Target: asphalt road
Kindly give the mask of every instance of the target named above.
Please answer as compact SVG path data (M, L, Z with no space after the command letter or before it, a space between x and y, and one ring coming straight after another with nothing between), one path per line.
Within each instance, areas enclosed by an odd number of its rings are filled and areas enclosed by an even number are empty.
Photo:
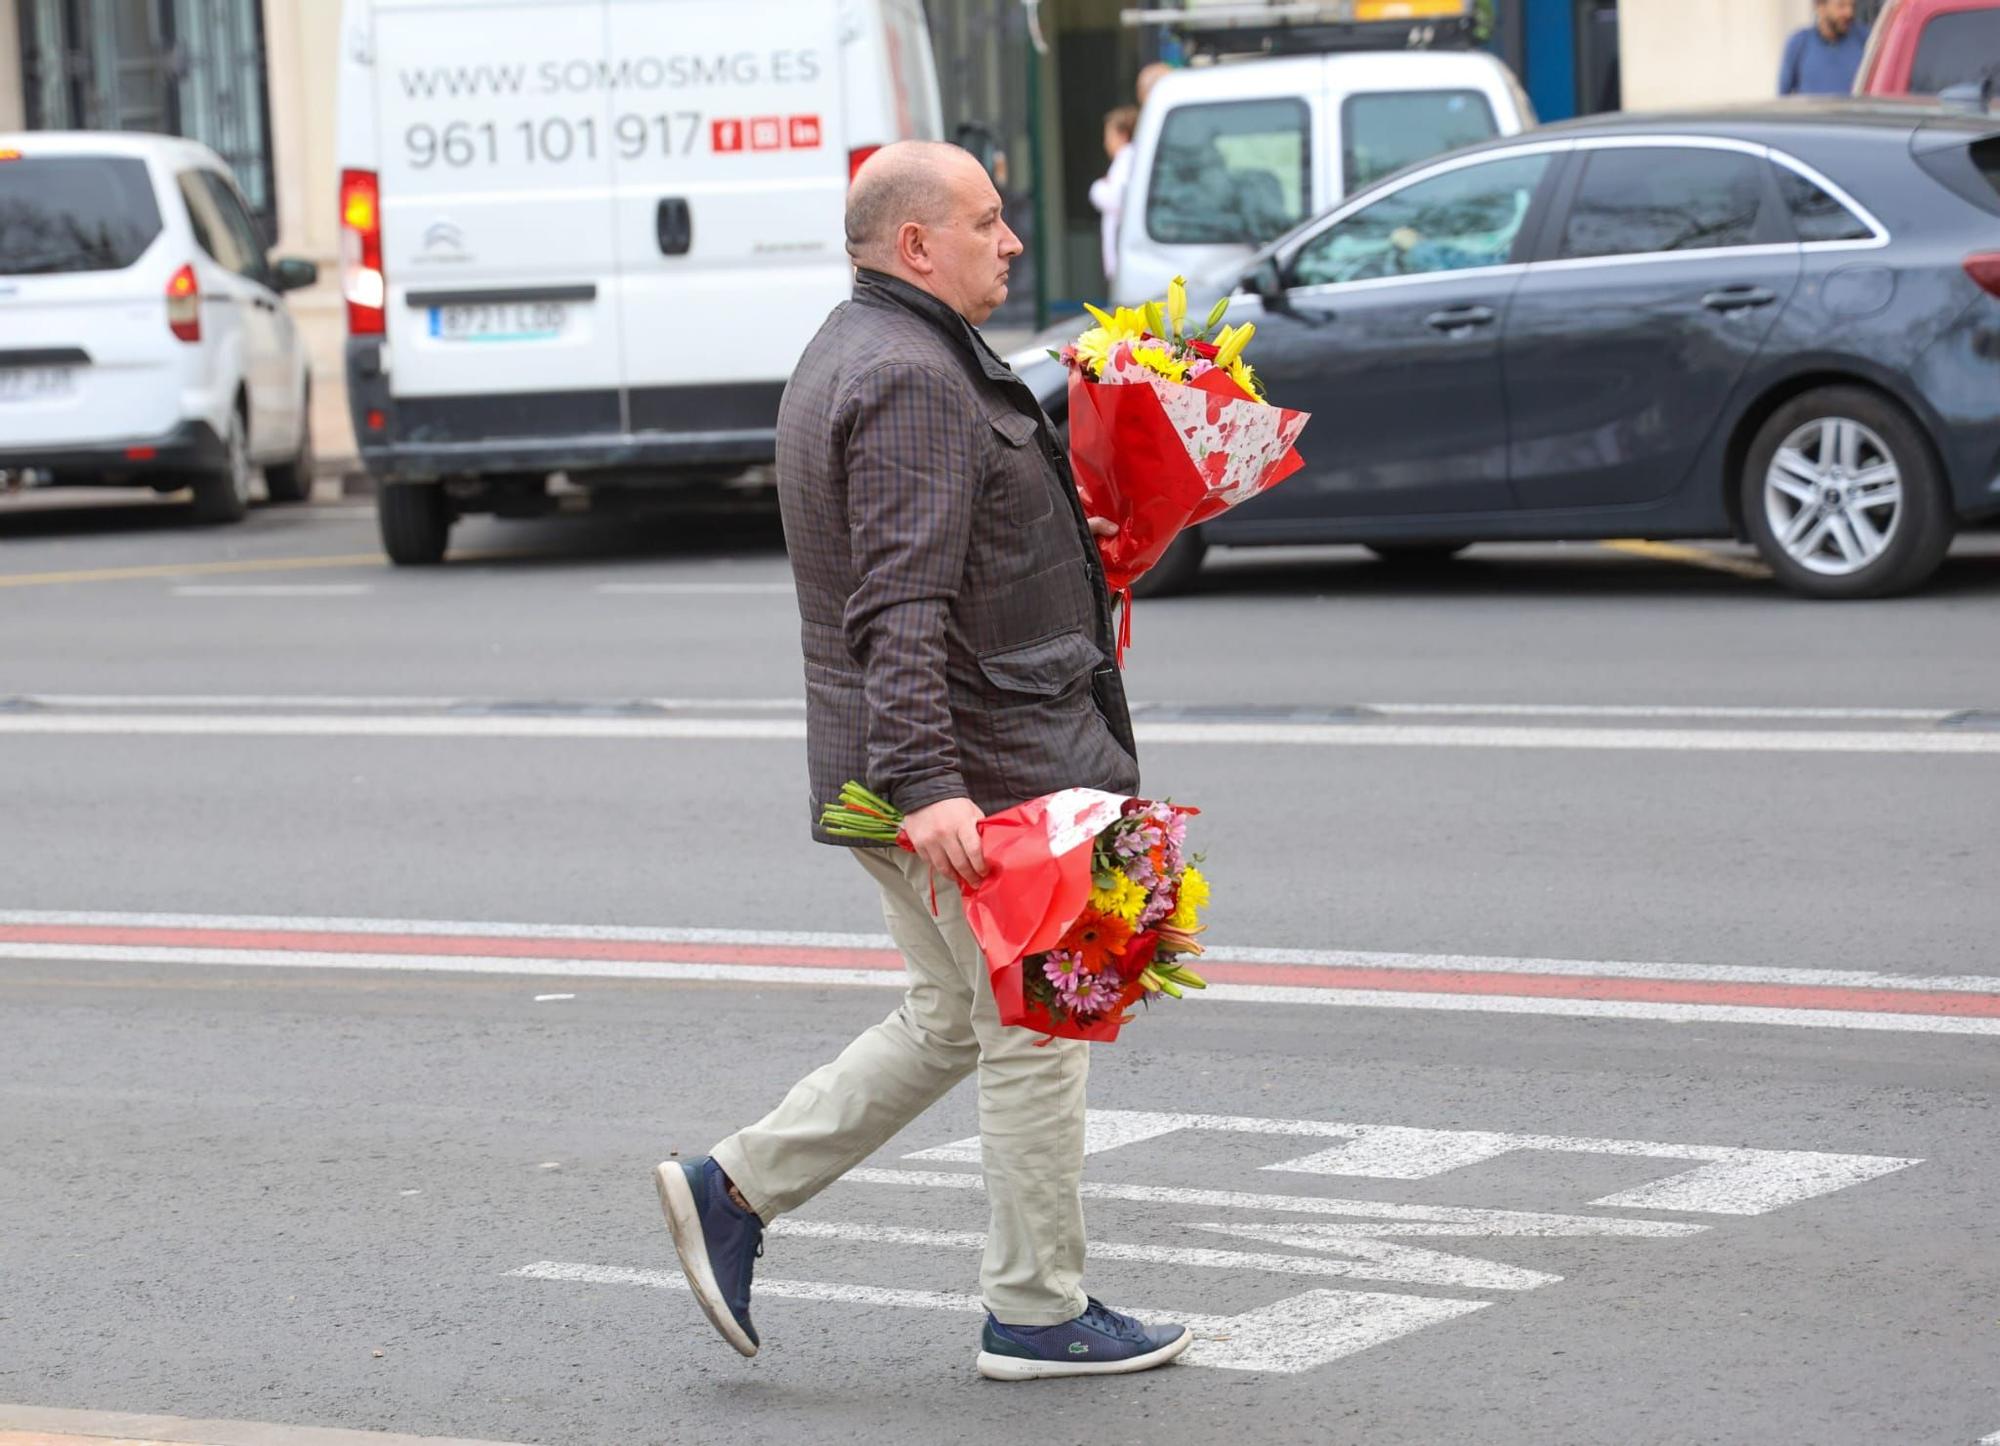
M2000 997L1993 819L2000 796L2000 535L1966 537L1931 593L1881 604L1808 605L1773 591L1738 549L1488 548L1415 576L1351 550L1221 554L1198 596L1141 604L1130 671L1150 788L1197 804L1217 886L1213 995L1154 1013L1093 1054L1092 1291L1198 1323L1188 1363L1143 1377L1005 1388L975 1378L977 1183L966 1089L770 1236L756 1314L768 1348L746 1364L711 1335L676 1278L647 1172L668 1151L701 1152L894 1003L878 914L857 868L805 839L796 622L768 507L462 524L443 570L388 570L361 500L259 510L239 528L196 529L172 502L51 495L0 501L0 762L6 781L0 931L0 1403L266 1422L248 1440L321 1425L533 1443L776 1441L1767 1443L1976 1442L2000 1429L2000 1255L1992 1247Z

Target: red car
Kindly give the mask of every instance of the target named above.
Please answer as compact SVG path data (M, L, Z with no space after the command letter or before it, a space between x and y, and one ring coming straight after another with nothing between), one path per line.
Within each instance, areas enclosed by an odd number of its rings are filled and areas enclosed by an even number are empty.
M1856 95L1933 95L1954 86L1981 83L1993 74L1996 91L2000 91L2000 0L1889 0L1875 23L1855 85Z

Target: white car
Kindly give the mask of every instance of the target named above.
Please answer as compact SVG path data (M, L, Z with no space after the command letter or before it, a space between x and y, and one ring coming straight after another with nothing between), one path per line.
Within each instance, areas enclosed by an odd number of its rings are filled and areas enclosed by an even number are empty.
M1505 63L1482 51L1347 51L1255 59L1178 70L1161 79L1150 95L1134 139L1132 178L1120 212L1113 299L1132 305L1162 296L1174 275L1192 278L1214 273L1345 197L1406 166L1463 146L1517 133L1536 123L1531 104Z
M578 0L566 5L456 0L344 0L337 121L349 396L360 456L375 479L384 548L398 564L439 562L454 518L470 512L531 513L546 506L551 472L587 489L712 482L773 459L779 395L806 344L853 285L842 216L851 173L872 150L897 139L941 137L941 102L920 0Z
M259 466L273 501L303 500L312 482L308 357L279 293L314 282L311 262L270 259L261 229L221 157L192 141L137 133L0 133L0 471L39 485L150 485L163 492L191 486L197 515L216 522L243 517Z

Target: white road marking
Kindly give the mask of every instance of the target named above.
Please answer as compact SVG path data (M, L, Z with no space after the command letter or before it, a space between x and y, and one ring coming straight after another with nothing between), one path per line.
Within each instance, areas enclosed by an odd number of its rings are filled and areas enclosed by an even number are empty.
M653 583L606 583L597 585L594 590L603 595L791 595L795 590L790 582L697 582L688 583L657 582Z
M552 1002L574 1000L577 996L573 993L550 993L534 995L534 1002Z
M1378 1236L1573 1238L1683 1238L1709 1231L1707 1224L1585 1216L1474 1207L1410 1205L1380 1201L1178 1187L1133 1185L1085 1180L1080 1188L1086 1198L1173 1205L1207 1210L1228 1209L1334 1216L1387 1223L1341 1227L1353 1234L1365 1229ZM974 1191L984 1191L983 1177L973 1173L923 1171L862 1166L840 1177L843 1183Z
M1353 1279L1472 1290L1529 1290L1560 1281L1559 1275L1363 1237L1357 1232L1342 1236L1342 1243L1325 1242L1311 1248L1349 1254L1352 1260L1333 1260L1303 1256L1095 1241L1085 1244L1090 1259ZM983 1251L988 1241L985 1232L950 1232L870 1224L779 1219L770 1228L771 1234L803 1238ZM1299 1243L1274 1236L1275 1243Z
M734 946L889 950L896 946L888 934L547 924L482 921L78 911L0 910L0 926L67 926L484 937L502 939L555 939ZM1511 973L1710 982L1780 984L1979 993L2000 993L2000 976L1933 976L1811 968L1773 968L1679 963L1231 946L1211 943L1209 958L1234 962L1423 971Z
M176 586L171 590L174 596L193 598L314 598L356 596L372 593L372 586L367 584L188 584Z
M1311 1120L1134 1111L1091 1111L1086 1112L1086 1153L1098 1153L1185 1130L1338 1138L1340 1146L1263 1167L1267 1171L1396 1180L1426 1179L1518 1151L1574 1153L1700 1161L1698 1167L1590 1202L1597 1206L1733 1215L1762 1214L1904 1169L1922 1161L1908 1158L1593 1138L1411 1128ZM906 1158L933 1160L976 1158L977 1137L914 1153Z
M1485 1309L1491 1302L1438 1299L1357 1291L1312 1290L1236 1316L1189 1315L1142 1308L1128 1311L1154 1324L1172 1320L1186 1325L1198 1337L1180 1361L1190 1366L1290 1374L1302 1372L1450 1319ZM759 1279L753 1297L984 1314L984 1303L976 1296L820 1282ZM545 1261L515 1269L510 1275L549 1281L640 1286L685 1291L688 1285L680 1272Z
M1978 1446L2000 1446L2000 1432L1996 1432L1980 1439Z
M1370 711L1392 716L1540 717L1614 719L1662 719L1826 722L1896 721L1936 723L1965 710L1952 708L1733 706L1727 705L1625 705L1514 703L1379 703L1362 705Z
M1135 724L1138 740L1155 745L1485 749L1550 751L1991 757L2000 753L2000 732L1904 732L1425 725L1191 722L1141 722ZM21 736L173 736L623 740L803 741L805 720L483 715L459 716L332 716L289 714L20 714L0 714L0 733Z
M1971 707L1833 707L1734 705L1380 702L1356 704L1326 704L1327 708L1354 707L1365 712L1394 717L1460 717L1787 722L1895 722L1936 724ZM460 697L369 695L34 694L30 700L59 708L287 708L301 711L366 708L387 711L428 709L488 700ZM643 700L665 707L736 708L745 712L804 711L803 696L749 698L653 698ZM704 584L605 584L606 588L654 589ZM1135 703L1136 709L1188 707L1186 702L1157 701Z

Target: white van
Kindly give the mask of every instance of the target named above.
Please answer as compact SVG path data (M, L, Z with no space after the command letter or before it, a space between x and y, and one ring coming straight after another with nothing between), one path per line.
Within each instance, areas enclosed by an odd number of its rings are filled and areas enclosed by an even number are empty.
M1253 59L1182 69L1163 77L1151 92L1135 135L1133 176L1121 210L1113 300L1130 305L1163 295L1172 277L1207 275L1401 167L1465 145L1516 133L1534 124L1532 105L1508 67L1484 51L1346 51Z
M778 397L805 345L852 285L843 232L844 194L853 171L874 149L901 138L939 138L942 112L921 0L344 0L339 98L340 201L350 400L361 457L376 479L384 545L397 563L438 562L453 518L471 511L536 511L556 470L583 486L719 479L773 458Z

